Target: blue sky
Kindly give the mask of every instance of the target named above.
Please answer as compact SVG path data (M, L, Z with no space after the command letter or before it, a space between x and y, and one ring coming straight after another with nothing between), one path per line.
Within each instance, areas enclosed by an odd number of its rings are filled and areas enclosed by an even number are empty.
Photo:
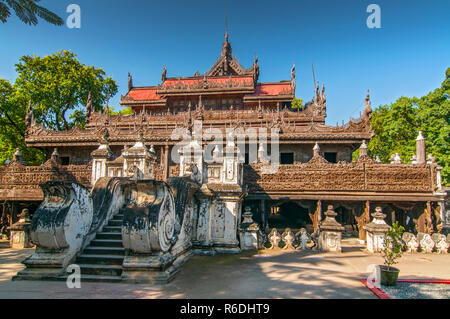
M368 88L370 88L373 106L392 103L400 96L422 96L440 86L446 70L450 65L450 0L419 1L415 0L334 0L222 1L192 0L188 1L112 0L41 0L41 4L67 19L66 9L72 2L81 6L82 29L52 26L41 20L37 27L24 25L14 15L7 24L0 24L0 76L13 82L17 76L14 65L22 55L47 55L62 49L69 49L77 54L81 62L103 68L119 85L119 93L111 101L111 105L119 105L120 95L127 92L127 73L132 72L135 86L156 85L160 80L163 64L167 66L168 76L192 76L197 69L202 73L208 70L219 56L225 28L225 8L228 13L228 31L234 54L245 67L251 67L255 53L259 58L261 72L260 81L266 82L290 79L290 69L295 61L297 74L297 96L309 101L313 95L312 62L316 71L316 79L326 85L328 114L327 123L333 125L351 117L358 117ZM366 24L368 4L377 3L381 9L381 29L369 29Z

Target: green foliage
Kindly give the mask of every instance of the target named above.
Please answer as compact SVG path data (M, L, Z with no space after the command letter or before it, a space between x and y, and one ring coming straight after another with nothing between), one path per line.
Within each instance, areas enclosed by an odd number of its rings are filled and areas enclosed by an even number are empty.
M45 157L43 153L34 149L27 148L25 144L24 138L26 131L25 117L27 101L17 94L17 90L6 80L0 78L0 164L3 164L8 158L11 159L16 149L19 148L25 160L33 165L39 165Z
M382 162L388 163L392 154L398 153L404 162L409 162L416 151L415 147L417 138L419 131L423 131L427 144L427 153L432 153L439 165L443 166L442 177L444 185L448 185L450 181L450 128L449 124L450 116L450 103L449 99L450 89L450 67L446 72L446 78L441 87L421 98L416 98L400 97L395 103L378 107L373 113L371 123L375 133L375 136L368 145L369 155L373 157L379 155Z
M395 222L386 234L383 243L384 247L382 251L382 255L384 259L384 263L388 268L393 265L396 264L398 259L401 258L403 251L403 246L402 237L404 230L405 230L403 226L399 226L397 221Z
M19 74L15 85L18 89L18 93L26 99L31 100L36 107L35 115L39 123L43 123L46 128L57 130L67 130L76 125L80 127L84 126L85 119L83 107L86 104L89 92L91 92L92 104L95 111L101 111L106 100L107 91L113 97L118 91L116 83L111 77L105 77L105 72L101 69L97 69L91 66L87 66L79 62L73 52L63 50L43 58L35 56L33 57L25 56L20 59L20 63L16 64L16 70Z
M25 136L27 129L25 118L29 102L33 106L33 115L36 122L41 123L48 129L61 130L69 129L76 125L83 128L85 124L85 106L89 92L91 92L93 110L99 111L103 110L107 92L113 97L118 91L115 81L105 75L103 70L82 64L76 59L76 55L68 51L60 51L54 54L43 58L25 56L20 59L20 63L15 66L19 76L13 86L7 80L0 79L0 165L8 158L12 159L16 147L20 149L26 162L31 165L40 165L45 158L43 153L35 149L27 148L25 142Z
M300 98L295 97L292 102L292 104L291 108L296 109L303 109L304 105L303 107L303 99L298 99Z
M134 112L131 107L127 107L119 111L115 111L114 108L115 107L110 106L110 115L114 116L117 115L129 115L134 114Z
M0 3L0 22L6 23L8 19L11 15L11 11L14 11L16 15L20 20L29 25L38 25L38 17L39 17L50 23L59 26L63 26L64 22L61 17L41 6L36 4L41 0L2 0Z

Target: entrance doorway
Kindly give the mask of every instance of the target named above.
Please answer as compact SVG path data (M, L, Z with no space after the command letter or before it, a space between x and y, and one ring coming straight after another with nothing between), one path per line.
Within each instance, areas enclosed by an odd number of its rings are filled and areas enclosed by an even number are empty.
M279 205L275 205L271 207L270 215L268 221L269 229L276 228L280 231L290 227L293 230L298 230L301 228L306 228L308 232L311 232L312 227L312 223L308 214L308 210L302 207L294 202L288 202Z

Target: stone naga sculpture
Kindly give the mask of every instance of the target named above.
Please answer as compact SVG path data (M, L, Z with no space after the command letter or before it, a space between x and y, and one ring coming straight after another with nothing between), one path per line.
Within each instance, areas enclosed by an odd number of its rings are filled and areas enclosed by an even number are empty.
M88 189L83 186L76 183L56 181L51 181L41 185L44 195L44 200L32 218L30 232L31 241L36 245L36 251L22 263L28 267L18 274L18 278L25 277L28 279L41 279L47 276L55 276L62 275L65 269L81 249L85 237L89 232L93 219L94 214L91 196Z
M129 204L121 210L124 215L122 230L123 245L127 253L123 263L123 280L131 282L141 282L160 283L170 281L178 271L177 266L192 254L191 250L195 217L196 217L194 193L198 190L198 184L186 177L169 178L167 183L162 181L148 180L135 181L131 186L131 195Z
M86 187L74 182L51 181L41 185L44 195L44 200L34 214L30 226L30 234L31 240L36 246L35 252L22 262L27 266L24 270L18 273L14 280L27 279L54 279L65 274L65 269L76 257L79 252L83 250L103 227L124 204L128 196L128 181L123 178L101 178L95 185L91 193Z

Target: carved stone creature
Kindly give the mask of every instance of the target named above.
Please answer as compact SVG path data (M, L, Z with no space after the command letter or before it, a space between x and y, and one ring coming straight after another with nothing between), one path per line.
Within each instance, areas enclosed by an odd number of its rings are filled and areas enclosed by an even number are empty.
M270 232L268 237L270 242L271 247L269 248L272 249L279 248L279 243L280 243L282 239L276 228L273 228L271 232Z
M435 246L438 253L442 254L446 254L448 252L449 244L448 242L447 244L447 240L446 236L441 234L436 233L431 236L431 237L434 242L435 242Z
M296 235L297 240L299 244L299 245L297 248L297 250L306 250L311 249L308 245L312 240L312 238L306 230L305 228L301 228L297 234Z
M428 253L432 253L433 250L435 246L435 243L429 234L423 233L419 233L418 236L419 246L421 250L421 252Z
M405 232L402 237L402 241L403 240L405 244L405 248L407 249L407 252L417 252L418 247L419 249L419 244L415 235L411 233L407 232Z
M290 228L286 228L282 235L282 238L285 244L285 245L283 248L283 250L290 249L295 249L293 245L295 239L295 235L294 234L291 230Z

